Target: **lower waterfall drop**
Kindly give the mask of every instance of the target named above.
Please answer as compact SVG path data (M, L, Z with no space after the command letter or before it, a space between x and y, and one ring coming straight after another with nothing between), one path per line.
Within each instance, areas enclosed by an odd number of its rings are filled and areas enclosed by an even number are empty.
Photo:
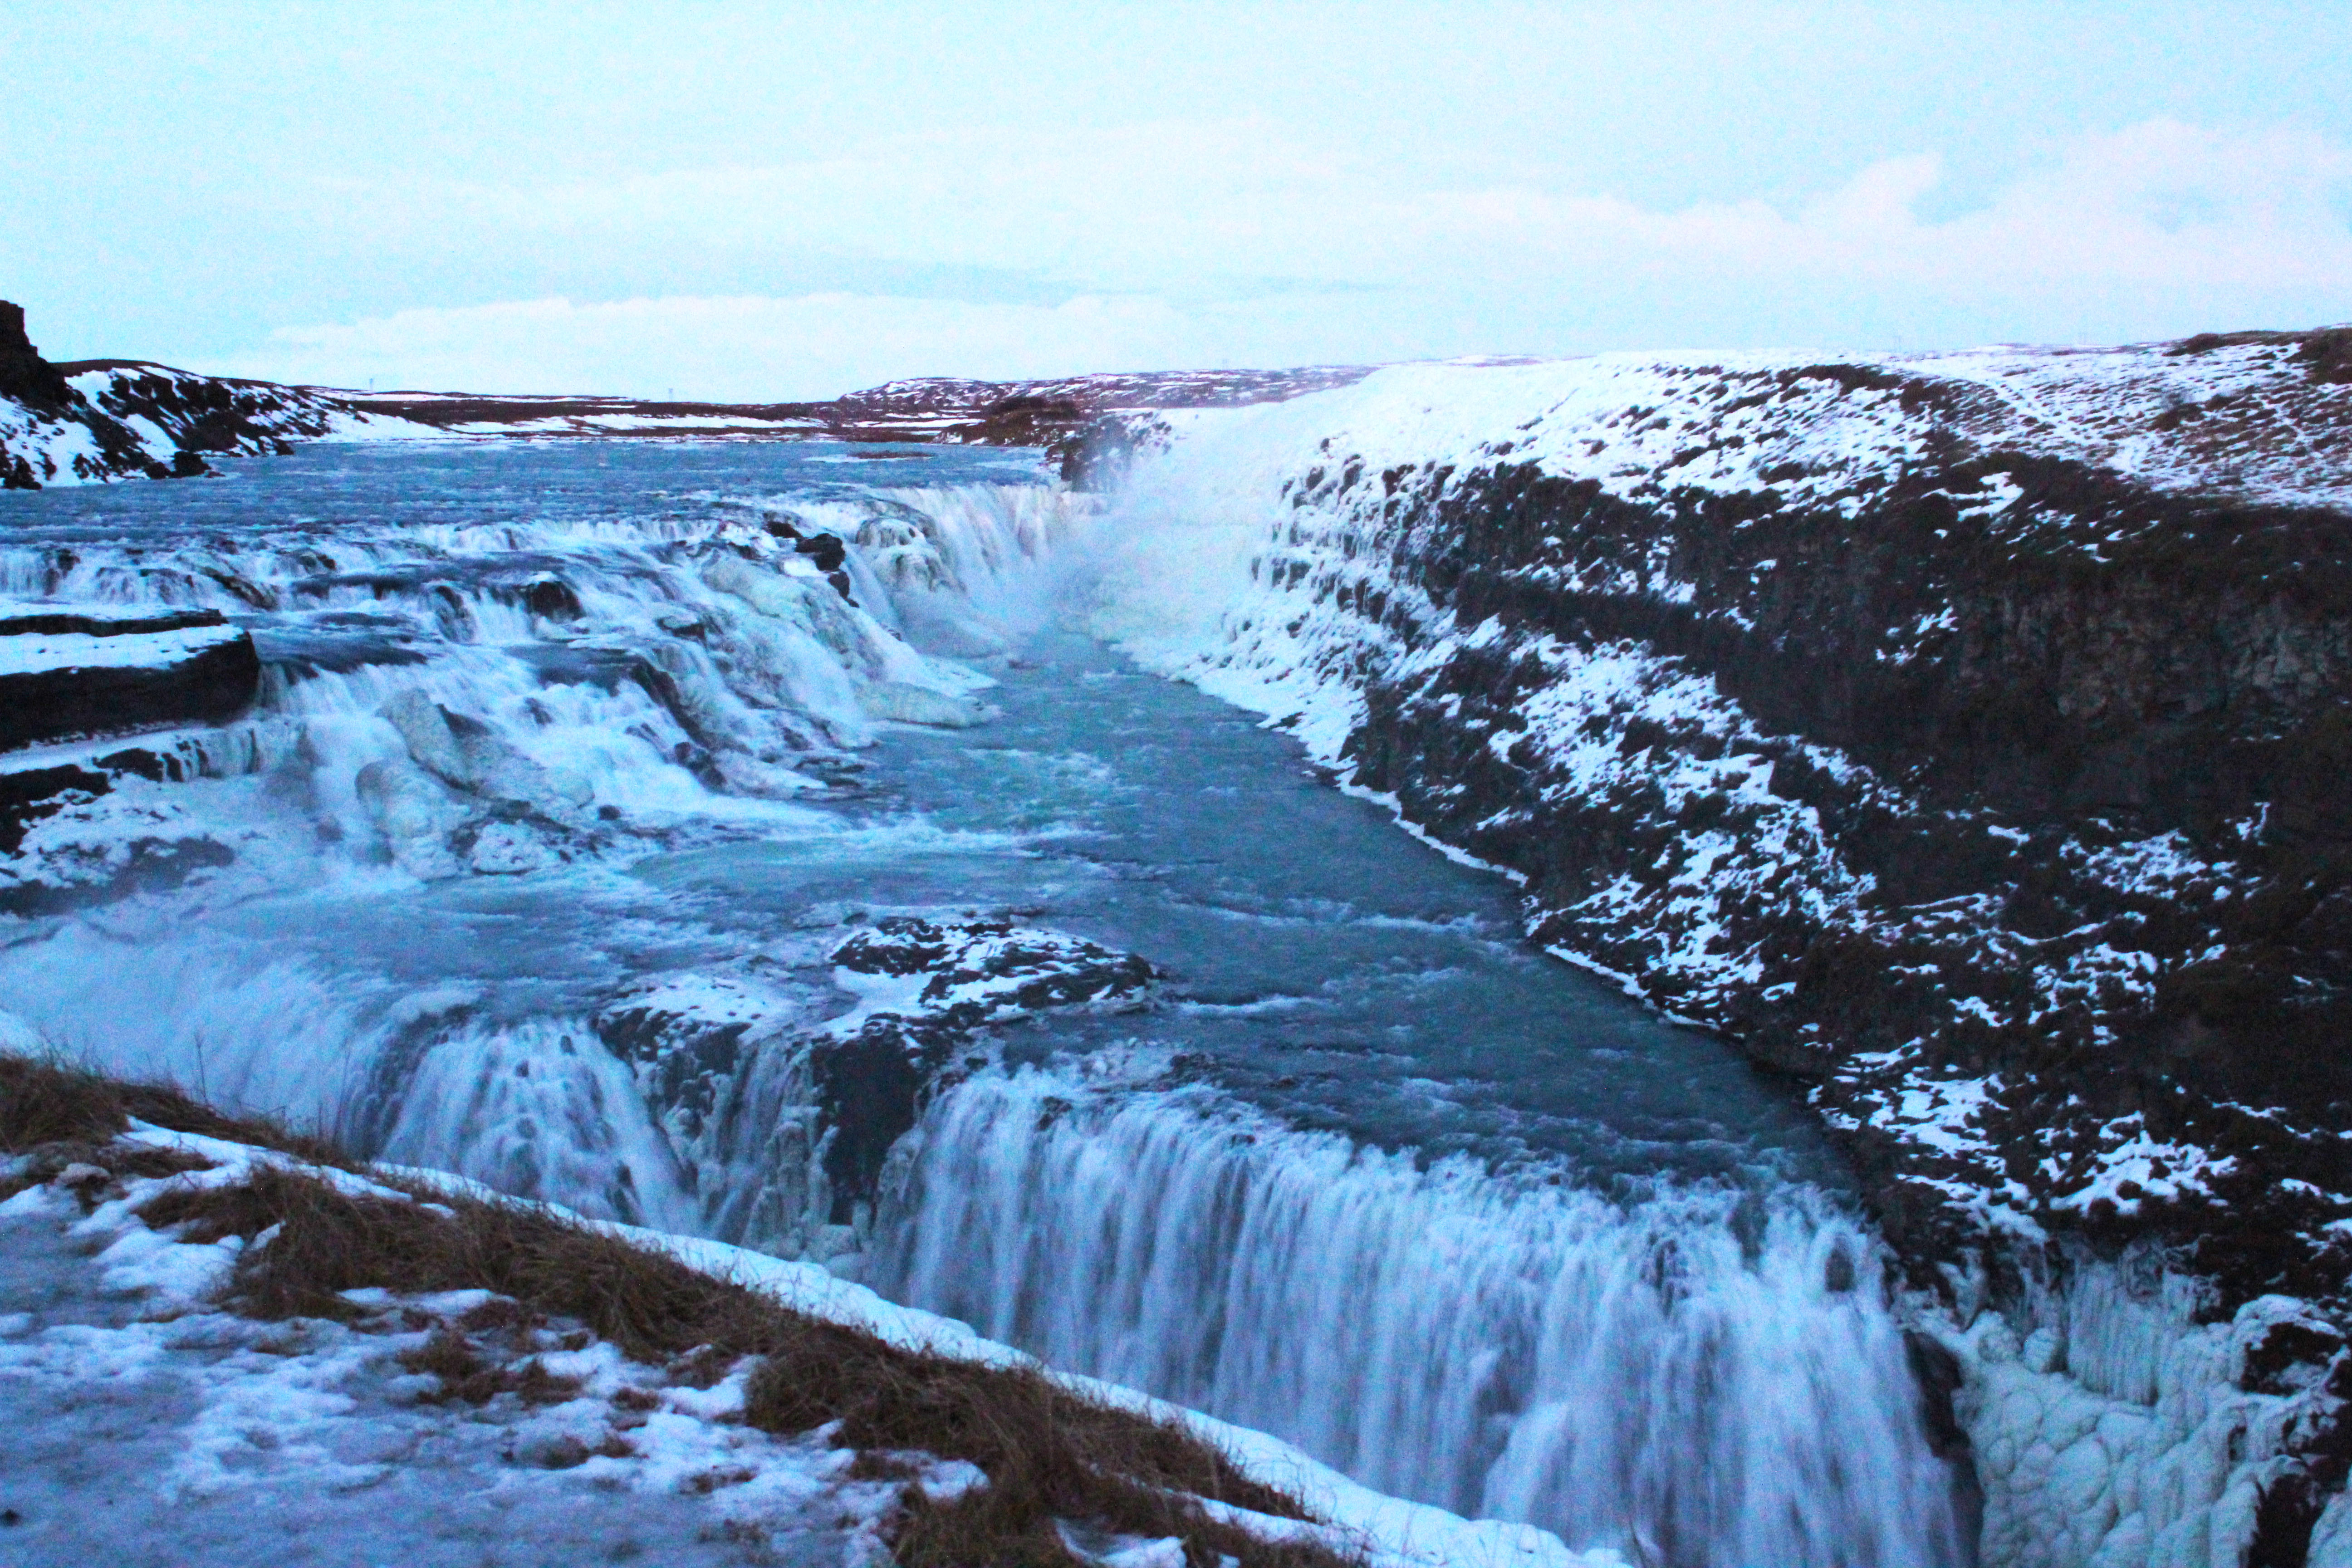
M1025 1347L1050 1363L1136 1387L1284 1436L1375 1488L1477 1515L1536 1522L1580 1547L1614 1547L1643 1563L1955 1564L1964 1561L1947 1467L1930 1452L1874 1246L1851 1219L1810 1190L1672 1189L1626 1206L1566 1185L1507 1184L1464 1162L1419 1170L1410 1158L1284 1129L1192 1089L1107 1092L1068 1075L1034 1069L979 1077L940 1099L915 1137L877 1264L887 1292Z

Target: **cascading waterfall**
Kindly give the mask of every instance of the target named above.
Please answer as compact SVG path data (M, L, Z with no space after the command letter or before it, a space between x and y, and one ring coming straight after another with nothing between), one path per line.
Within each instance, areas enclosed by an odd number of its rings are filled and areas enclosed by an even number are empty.
M597 1046L585 1020L533 1020L501 1028L464 1028L447 1031L425 1047L398 1097L396 1112L379 1149L384 1160L449 1169L509 1193L564 1197L575 1206L660 1229L692 1233L699 1217L672 1154L647 1110L626 1068Z
M616 1218L831 1255L853 1245L810 1207L822 1131L809 1086L783 1051L753 1052L728 1110L688 1146L591 1024L620 977L689 963L733 941L628 868L641 856L730 841L809 845L851 830L805 802L883 718L967 722L989 683L971 668L1048 614L1075 502L1046 485L987 483L749 498L699 493L620 517L595 503L482 522L428 518L327 523L299 516L0 545L0 593L47 598L214 605L251 626L268 668L255 713L228 730L176 739L196 783L124 785L80 832L186 830L234 843L236 863L175 893L5 935L0 991L54 1042L117 1070L169 1077L227 1102L337 1125L364 1149ZM1960 1562L1946 1468L1928 1452L1875 1247L1848 1215L1811 1191L1664 1187L1633 1203L1304 1135L1212 1095L1054 1072L986 1070L939 1098L906 1145L865 1267L879 1286L1066 1364L1287 1436L1374 1486L1472 1512L1528 1521L1656 1564L1942 1564ZM835 583L817 537L843 541ZM796 982L827 1001L823 963Z
M1035 1071L978 1078L941 1099L916 1134L881 1271L891 1291L1067 1365L1283 1436L1377 1488L1473 1513L1541 1523L1578 1546L1613 1546L1643 1562L1680 1563L1928 1564L1960 1562L1947 1468L1927 1449L1901 1330L1887 1309L1878 1252L1853 1221L1807 1193L1665 1192L1624 1207L1568 1186L1502 1185L1468 1164L1418 1170L1410 1159L1284 1130L1184 1090L1118 1094L1063 1074Z
M837 835L841 821L799 805L888 716L961 721L991 682L970 666L921 651L942 638L962 658L1033 611L1054 545L1076 525L1075 498L1042 482L991 482L901 489L804 482L781 494L563 495L484 507L494 521L399 485L374 514L334 488L331 505L361 515L320 521L316 497L243 513L220 491L196 492L197 504L229 503L197 525L137 490L64 498L60 505L129 509L0 539L0 597L215 608L250 628L266 664L259 701L235 725L141 741L172 753L193 783L123 781L93 810L45 824L55 862L107 866L136 835L208 836L235 859L169 906L135 903L33 931L0 948L10 1005L56 1044L121 1071L169 1078L230 1103L336 1127L370 1152L454 1168L515 1191L630 1219L700 1229L703 1213L739 1222L740 1195L697 1197L628 1078L579 1014L610 973L588 972L604 885L646 851L723 837ZM519 917L488 915L468 931L467 906L508 896L464 891L467 872L568 878ZM798 542L831 540L848 591L839 592ZM301 900L292 930L245 910L278 896ZM499 970L506 996L488 1001L459 971ZM457 909L425 899L433 885L457 890ZM449 846L453 827L470 834L470 859Z

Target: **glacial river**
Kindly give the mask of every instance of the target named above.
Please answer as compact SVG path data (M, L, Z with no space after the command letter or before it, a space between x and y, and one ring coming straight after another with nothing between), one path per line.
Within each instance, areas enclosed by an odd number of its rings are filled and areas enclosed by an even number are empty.
M252 629L270 670L254 716L194 745L208 775L183 784L128 783L81 824L47 828L58 864L102 865L139 836L207 839L235 857L188 882L0 924L0 996L55 1044L124 1071L168 1074L216 1097L331 1123L376 1152L646 1224L723 1231L711 1183L766 1181L756 1139L691 1172L660 1111L587 1024L616 993L670 973L770 973L817 998L841 929L880 915L1004 915L1145 956L1165 977L1145 1010L1055 1016L996 1030L991 1066L932 1099L836 1267L1063 1363L1278 1433L1377 1487L1674 1564L1957 1563L1946 1468L1928 1453L1879 1252L1800 1100L1707 1035L1675 1026L1519 939L1514 889L1427 847L1307 767L1290 739L1087 637L1071 540L1116 525L1050 489L1027 455L935 448L879 460L822 446L561 443L333 447L231 464L228 479L0 497L0 590L17 597L214 604ZM415 742L384 718L413 690L488 739L515 799L463 865L385 800ZM845 540L856 620L821 577L780 575L773 521ZM883 681L996 710L970 729L877 721ZM474 809L431 780L410 815Z

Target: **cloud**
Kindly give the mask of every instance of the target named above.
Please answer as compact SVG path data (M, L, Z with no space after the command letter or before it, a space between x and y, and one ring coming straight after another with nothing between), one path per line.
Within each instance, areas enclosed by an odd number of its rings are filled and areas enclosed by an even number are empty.
M1612 263L1890 286L2004 292L2025 287L2137 285L2237 288L2251 293L2293 289L2352 291L2352 229L2345 216L2352 187L2352 155L2320 137L2296 132L2229 133L2158 121L2071 143L2051 167L2026 173L1978 209L1936 222L1922 219L1918 209L1942 182L1942 160L1929 154L1878 162L1820 197L1787 212L1762 201L1698 205L1662 213L1620 198L1563 197L1528 189L1436 195L1394 205L1391 216L1429 238L1589 267Z
M1937 216L1945 165L1932 153L1880 160L1807 198L1666 205L1524 185L1402 190L1366 162L1245 121L1041 135L997 130L904 139L824 159L547 186L413 181L353 188L336 210L394 253L414 235L472 237L481 252L572 258L515 299L286 330L223 369L329 382L646 391L744 397L821 396L900 375L942 374L1012 378L1091 370L1836 341L1850 346L1923 346L1923 337L2067 340L2157 337L2210 328L2352 316L2352 153L2309 132L2221 130L2156 121L2067 142L1969 209ZM671 265L681 286L660 287L665 258L733 258L718 271ZM599 268L637 297L594 301ZM860 287L810 287L807 279L864 276Z

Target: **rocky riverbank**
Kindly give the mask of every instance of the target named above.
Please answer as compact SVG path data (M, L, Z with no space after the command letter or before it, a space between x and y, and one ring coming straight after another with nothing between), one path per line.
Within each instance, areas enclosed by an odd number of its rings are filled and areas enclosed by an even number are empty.
M2339 1044L2352 1020L2346 783L2352 678L2352 333L2214 336L2097 353L2010 352L1845 363L1706 359L1398 370L1312 404L1202 421L1138 468L1127 526L1246 551L1248 582L1202 582L1209 616L1186 632L1129 628L1162 667L1264 710L1422 832L1520 878L1532 934L1801 1081L1848 1152L1916 1284L1964 1309L2004 1302L2028 1329L2099 1269L2139 1270L2137 1300L2178 1328L2263 1321L2213 1377L2310 1397L2281 1431L2247 1505L2253 1561L2298 1561L2344 1467L2331 1414L2352 1385L2341 1351L2352 1224L2352 1089ZM2079 1344L2080 1386L2158 1399L2152 1379L2106 1377ZM2063 1323L2034 1371L2067 1372Z

